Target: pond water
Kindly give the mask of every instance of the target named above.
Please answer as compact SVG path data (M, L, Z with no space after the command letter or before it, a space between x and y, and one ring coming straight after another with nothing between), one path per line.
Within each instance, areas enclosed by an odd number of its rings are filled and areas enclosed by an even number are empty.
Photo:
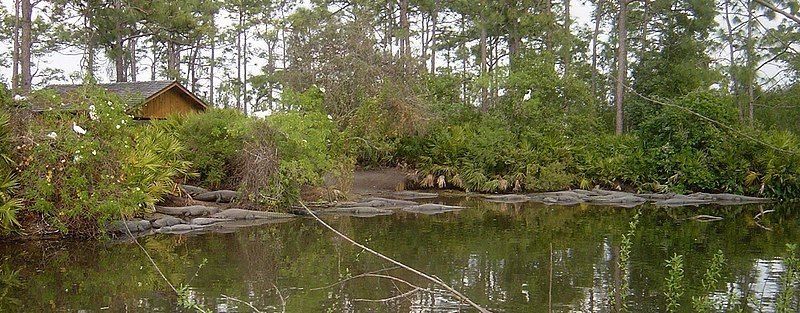
M716 250L723 251L726 261L718 289L709 296L717 302L748 306L750 310L774 311L774 301L783 288L779 280L784 268L783 258L787 243L800 243L800 210L792 204L666 208L647 206L631 209L597 206L546 206L534 203L512 204L488 203L477 197L451 196L429 201L467 206L463 211L432 215L402 213L369 218L345 217L325 217L327 222L352 238L393 258L439 278L483 306L496 312L612 312L613 289L625 279L617 268L621 240L636 212L641 212L630 253L627 306L631 312L661 312L665 310L665 261L675 254L684 255L685 273L681 309L691 309L691 298L702 295L701 278ZM249 307L229 297L247 301L262 312L471 312L434 285L354 247L310 218L296 220L241 229L233 233L213 233L187 236L157 235L139 239L169 280L200 305L213 312L252 312ZM78 242L60 241L0 245L0 312L190 312L179 305L175 295L134 242ZM408 292L413 289L400 281L371 276L352 277L365 273L375 273L400 279L433 292ZM689 219L701 213L723 217L721 221L703 222ZM775 210L755 219L760 211Z

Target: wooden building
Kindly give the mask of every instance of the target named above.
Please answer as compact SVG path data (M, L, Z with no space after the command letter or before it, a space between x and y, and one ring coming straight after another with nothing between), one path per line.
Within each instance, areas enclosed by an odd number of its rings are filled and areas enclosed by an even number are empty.
M140 82L129 82L100 84L96 85L116 94L129 106L129 112L137 119L162 119L171 115L205 111L208 107L202 100L176 81L144 81ZM47 87L62 95L67 95L83 85L52 85Z

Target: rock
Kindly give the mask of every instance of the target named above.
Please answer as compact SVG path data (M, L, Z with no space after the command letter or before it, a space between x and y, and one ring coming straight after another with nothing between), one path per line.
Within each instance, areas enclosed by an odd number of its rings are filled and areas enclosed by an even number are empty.
M231 221L231 219L213 218L193 218L190 223L193 225L207 225L221 222L230 221Z
M129 221L118 221L110 223L107 227L109 232L116 233L120 233L127 234L128 230L132 233L142 232L150 229L151 225L150 221L146 220L131 220Z
M530 199L527 195L509 194L505 195L484 195L485 200L489 202L510 203L520 203L529 201Z
M383 207L381 208L392 207L401 207L411 205L416 205L417 203L412 201L392 199L372 197L373 198L367 198L360 202L355 203L351 203L343 205L342 207L371 207L376 208Z
M219 212L219 208L214 207L210 207L199 205L193 205L195 206L177 207L168 207L156 206L156 211L160 213L176 216L187 216L185 217L204 216L211 215Z
M152 227L155 228L160 228L186 223L181 219L176 217L170 216L166 216L168 217L163 217L156 220L152 222Z
M190 185L187 185L183 184L185 185L180 185L181 190L182 190L187 194L193 197L197 195L210 192L211 191L204 188L203 188Z
M213 218L223 219L240 220L263 219L286 219L296 217L296 216L292 214L272 212L258 211L239 209L234 208L221 211L211 216Z
M430 193L411 191L399 191L392 194L397 198L406 200L425 199L437 198L439 195L436 193Z
M323 214L342 215L358 217L371 217L383 215L389 215L394 213L394 211L386 209L371 207L345 207L341 208L333 208L321 210L314 212L319 215Z
M438 204L432 204L428 203L430 204L415 205L404 208L403 207L403 211L414 213L431 214L436 214L448 212L456 211L464 209L464 207L458 206L453 206Z
M193 199L201 201L205 201L223 203L227 203L231 202L235 200L237 196L237 192L230 190L220 190L216 191L212 191L199 194L193 197Z

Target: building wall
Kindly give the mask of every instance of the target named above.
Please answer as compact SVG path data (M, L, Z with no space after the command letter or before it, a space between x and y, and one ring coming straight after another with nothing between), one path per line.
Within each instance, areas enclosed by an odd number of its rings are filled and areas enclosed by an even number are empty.
M186 96L177 88L171 88L171 89L152 99L143 106L138 117L149 118L165 118L171 115L178 114L182 115L200 111L200 108L196 105L192 99Z

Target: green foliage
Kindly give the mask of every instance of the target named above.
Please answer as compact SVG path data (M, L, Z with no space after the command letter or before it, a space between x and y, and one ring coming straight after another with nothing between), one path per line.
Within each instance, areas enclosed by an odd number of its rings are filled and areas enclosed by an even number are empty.
M16 213L22 208L22 202L18 199L14 197L14 190L19 186L14 176L13 169L14 163L11 157L11 135L9 125L9 116L4 112L0 110L0 231L7 232L19 224L16 217Z
M798 284L800 284L800 261L797 256L797 244L787 244L786 249L785 256L783 260L784 266L784 273L781 275L780 280L781 289L777 296L776 303L776 312L796 312L798 308L792 308L796 290Z
M674 254L667 262L666 266L669 270L666 279L666 289L664 293L667 299L667 311L675 313L680 305L680 299L683 295L684 291L684 268L683 255Z
M236 188L236 183L232 175L235 158L241 151L243 144L253 120L247 118L244 114L232 109L215 109L201 114L195 114L182 117L178 116L172 118L161 125L167 132L175 133L177 137L185 146L187 150L180 156L193 164L193 170L199 174L196 183L213 188Z
M713 256L707 269L701 281L702 289L701 288L702 295L692 297L692 304L695 312L713 312L717 310L717 304L712 300L710 296L717 288L719 281L722 277L722 271L725 264L725 258L722 251L718 250Z
M280 156L277 185L273 186L273 191L272 195L280 198L279 204L286 205L300 198L300 187L318 185L322 184L326 174L337 174L336 170L340 164L349 164L350 162L343 157L339 134L334 123L323 112L283 112L267 117L267 124L277 132L275 145Z
M263 120L248 117L235 110L221 109L211 110L205 113L173 118L157 125L164 131L175 135L186 147L174 160L185 160L193 165L192 169L198 173L197 184L207 187L237 189L242 193L242 199L248 202L273 208L288 205L299 198L302 187L320 185L325 175L351 162L343 157L340 136L335 123L325 114L321 112L321 93L317 88L303 93L291 93L286 96L287 105L295 110L275 113Z
M56 108L32 115L21 112L15 117L19 122L18 137L27 139L18 141L14 152L18 170L19 194L27 209L42 215L53 225L65 231L74 231L78 234L96 234L106 221L124 216L128 217L150 211L153 205L175 189L174 178L189 174L189 163L177 159L183 148L174 137L167 136L150 126L137 125L125 111L126 107L120 100L101 90L85 89L73 98L67 99L72 105L72 110L60 110L59 98L52 95L34 97L36 106Z
M639 221L641 212L637 212L633 217L629 223L629 228L627 233L623 234L620 246L619 257L619 262L615 265L619 268L621 282L618 290L615 290L615 293L619 294L619 303L616 304L623 311L625 311L627 307L627 300L630 294L630 268L629 266L630 256L633 246L633 241ZM617 301L615 297L613 301Z

